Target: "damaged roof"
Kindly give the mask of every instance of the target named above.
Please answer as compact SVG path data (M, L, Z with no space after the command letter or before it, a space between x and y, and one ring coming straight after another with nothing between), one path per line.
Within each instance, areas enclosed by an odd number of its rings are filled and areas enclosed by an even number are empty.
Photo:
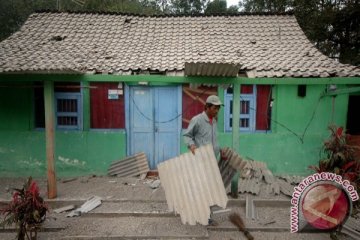
M186 75L205 75L216 66L226 65L228 69L221 71L220 75L227 76L233 76L239 73L245 73L249 78L262 77L335 77L360 76L360 69L354 66L341 64L323 54L308 40L299 26L294 15L284 14L268 14L258 15L244 14L229 16L224 15L214 16L145 16L99 13L42 12L32 14L19 31L0 43L0 73L20 72L33 73L79 73L130 74L134 71L155 71L169 74L182 72Z

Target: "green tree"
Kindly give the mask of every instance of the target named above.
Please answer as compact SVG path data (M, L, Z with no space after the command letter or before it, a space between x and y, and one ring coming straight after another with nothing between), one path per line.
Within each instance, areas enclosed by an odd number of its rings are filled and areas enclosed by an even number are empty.
M360 2L357 0L295 0L293 7L294 12L301 27L309 39L326 55L331 57L338 58L340 62L356 65L360 65Z
M29 1L18 0L15 0L11 1L0 1L0 38L1 40L8 36L19 28L26 19L28 15L32 10L31 11L31 6L28 5Z
M164 12L169 13L169 5L167 0L105 0L107 1L99 0L11 0L7 1L0 1L0 41L6 38L19 29L30 14L37 10L42 10L46 9L48 10L71 11L85 11L124 12L129 13L150 15L155 14L161 14Z
M307 36L317 47L321 51L326 55L330 57L338 58L341 63L349 63L355 65L360 65L360 0L243 0L241 6L245 12L282 12L290 10L294 11L294 13L301 27Z
M244 11L247 12L283 12L293 5L292 4L293 0L244 0L240 2L240 6L243 7Z
M238 13L239 11L239 7L235 5L231 5L233 6L229 6L227 10L228 13Z
M227 4L226 0L213 0L207 4L205 12L207 14L224 13L237 13L239 8L238 7L233 5L228 8L227 9Z
M214 0L210 2L209 2L205 11L206 14L213 13L226 13L227 11L227 5L226 0Z
M170 8L172 13L179 14L196 14L203 13L209 1L207 0L170 0Z

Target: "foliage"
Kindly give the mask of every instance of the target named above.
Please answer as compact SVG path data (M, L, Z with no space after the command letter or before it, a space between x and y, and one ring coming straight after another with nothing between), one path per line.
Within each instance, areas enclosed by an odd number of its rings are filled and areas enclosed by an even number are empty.
M37 230L41 223L45 220L48 209L47 205L44 201L42 197L40 197L39 188L36 182L30 177L24 185L22 189L14 189L13 197L11 202L7 206L2 209L0 209L0 213L4 215L4 219L0 224L0 226L4 227L11 224L15 223L18 229L18 239L21 240L25 239L25 234L27 237L27 239L32 239L32 234L34 231L36 239L36 234ZM31 237L29 237L29 231Z
M241 6L244 8L245 12L283 12L287 10L292 6L292 0L244 0L242 1L241 2Z
M355 150L360 148L356 146L352 146L347 144L348 135L344 132L343 128L332 125L329 129L331 133L329 139L324 142L323 147L324 158L319 161L319 166L310 166L309 168L318 172L332 172L342 176L342 178L348 180L360 193L360 160L355 158Z
M234 6L227 7L227 3L226 0L213 0L208 3L205 10L205 14L209 14L226 13L237 13L239 10L238 6L232 5Z
M301 27L307 36L317 47L321 51L329 57L338 58L340 62L356 65L360 65L360 1L356 0L243 0L241 6L247 12L282 12L292 10L294 13Z
M314 42L323 53L331 57L338 57L341 63L350 63L354 65L360 65L360 1L328 0L321 1L317 0L296 0L294 6L294 10L300 25L304 30L309 39Z
M170 0L170 4L172 13L179 14L191 14L202 13L204 10L208 2L208 0Z

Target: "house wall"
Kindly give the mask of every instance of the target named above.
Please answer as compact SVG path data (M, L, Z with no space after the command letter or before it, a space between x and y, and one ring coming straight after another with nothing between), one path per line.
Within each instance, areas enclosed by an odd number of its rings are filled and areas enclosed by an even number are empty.
M275 173L304 175L311 172L307 169L309 165L314 165L318 163L322 142L329 136L328 125L333 123L341 126L345 126L346 122L348 99L348 95L344 94L333 97L329 96L321 97L326 87L325 85L308 85L306 96L302 98L297 96L297 85L277 85L273 90L274 105L272 111L271 131L267 132L249 133L240 133L239 149L242 156L266 162L269 168ZM221 133L220 140L223 146L231 146L232 142L231 133Z
M348 94L339 95L334 98L329 96L320 98L326 85L315 85L307 86L307 95L303 98L297 97L297 85L276 85L273 90L274 105L272 111L272 118L279 123L272 122L272 128L271 132L240 133L239 149L241 155L267 163L270 169L276 173L297 174L304 174L308 173L307 167L312 164L317 164L322 141L328 137L327 125L332 122L344 126L346 122L346 118L348 99ZM32 88L17 87L15 88L0 88L0 176L46 176L45 143L45 131L33 129ZM126 154L126 135L125 130L110 131L106 130L90 130L88 131L56 131L55 137L56 149L55 159L56 163L56 172L58 177L93 174L105 174L110 162L123 158ZM232 146L232 134L223 131L223 110L219 117L219 139L222 146ZM181 152L188 151L182 142ZM309 122L309 126L302 140L301 137ZM223 93L219 89L219 95L223 98Z
M240 132L239 139L240 156L266 162L269 168L276 174L294 174L305 175L311 173L307 166L317 164L320 156L321 148L323 142L330 134L326 127L332 123L343 126L346 124L346 119L348 100L348 94L339 95L334 98L331 96L320 97L324 92L326 85L308 85L306 96L303 98L297 96L297 85L278 85L273 88L273 95L274 103L272 111L271 131L265 132L246 133ZM219 141L222 146L228 146L232 147L232 133L223 132L223 119L219 118ZM182 151L188 151L183 144ZM223 111L218 114L221 118ZM223 94L220 89L219 95Z
M46 176L45 138L45 131L34 129L33 116L33 88L27 87L19 83L17 87L12 87L0 88L0 176L6 177L23 176ZM112 161L122 159L126 154L126 135L124 130L114 130L64 131L57 130L55 134L56 154L55 152L56 170L57 176L74 176L92 174L106 174L107 169Z

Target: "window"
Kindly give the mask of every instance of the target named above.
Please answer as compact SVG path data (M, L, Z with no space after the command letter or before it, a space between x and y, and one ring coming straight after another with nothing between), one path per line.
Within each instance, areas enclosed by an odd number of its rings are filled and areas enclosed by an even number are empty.
M270 129L270 124L271 110L270 106L271 96L271 85L241 85L240 101L240 114L239 125L240 131L248 131L252 132L257 131L266 131ZM225 131L232 131L233 115L232 111L233 95L233 88L229 88L225 91L224 102L224 115Z
M239 123L240 131L254 131L255 129L255 117L256 107L255 101L256 101L255 97L256 95L254 90L252 93L247 93L243 94L243 92L240 96L240 116ZM225 94L225 107L225 131L232 131L232 127L233 117L232 110L233 98L232 89L228 89Z
M55 83L55 91L54 95L55 107L55 123L57 129L71 129L78 130L82 129L82 95L81 90L80 83L69 83L66 82L62 83ZM45 117L44 98L44 94L43 83L39 82L34 83L34 96L35 128L45 128Z
M55 108L56 124L57 128L62 129L82 129L81 112L81 93L55 93Z

